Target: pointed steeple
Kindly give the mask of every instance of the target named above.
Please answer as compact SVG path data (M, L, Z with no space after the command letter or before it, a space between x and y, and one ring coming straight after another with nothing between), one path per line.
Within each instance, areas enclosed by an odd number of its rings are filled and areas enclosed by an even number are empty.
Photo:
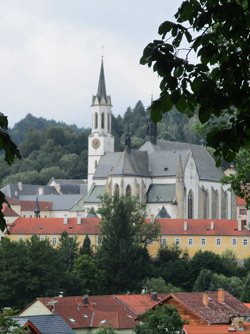
M102 58L101 65L101 66L99 78L98 87L96 96L93 96L92 106L93 105L107 105L111 106L111 97L107 95L106 91L106 87L104 71L103 59Z
M157 144L157 124L154 123L151 119L151 112L149 108L146 111L146 141L148 141L155 145ZM152 95L151 98L151 105L153 101Z
M182 163L181 155L179 155L179 159L176 173L176 178L181 180L182 179L183 181L184 175Z
M34 216L37 218L41 217L40 216L40 211L38 199L38 196L36 196L36 204L34 212Z

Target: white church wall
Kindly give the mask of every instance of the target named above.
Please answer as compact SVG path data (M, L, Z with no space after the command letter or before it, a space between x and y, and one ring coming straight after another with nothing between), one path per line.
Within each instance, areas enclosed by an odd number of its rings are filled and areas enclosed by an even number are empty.
M186 218L188 218L188 195L190 191L191 189L193 193L193 217L194 219L198 219L198 192L199 178L195 162L191 153L188 159L184 173L184 182L186 189L186 209L187 207L186 214Z

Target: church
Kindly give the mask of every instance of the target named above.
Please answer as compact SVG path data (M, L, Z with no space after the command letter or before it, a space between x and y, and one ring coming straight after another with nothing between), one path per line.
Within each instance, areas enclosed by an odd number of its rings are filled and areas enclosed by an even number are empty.
M84 200L85 209L93 208L95 211L101 204L101 198L106 192L113 196L116 190L119 194L136 196L142 202L147 204L147 215L157 218L210 219L236 219L236 199L233 193L220 184L220 179L224 175L223 171L215 166L215 161L203 146L157 139L157 125L151 121L149 112L146 121L145 143L137 150L131 148L131 140L129 130L126 134L125 147L124 152L114 152L114 138L111 133L111 115L112 111L111 96L107 95L106 89L103 60L102 60L97 93L92 99L92 131L89 136L88 149L88 192Z

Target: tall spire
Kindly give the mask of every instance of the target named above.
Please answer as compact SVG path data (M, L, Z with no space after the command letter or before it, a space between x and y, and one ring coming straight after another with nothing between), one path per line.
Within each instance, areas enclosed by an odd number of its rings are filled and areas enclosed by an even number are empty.
M38 218L40 217L40 211L38 199L38 196L36 196L36 204L34 212L35 217Z
M97 94L97 96L100 103L102 99L103 98L104 98L106 102L107 100L106 87L105 83L104 68L103 64L103 60L102 58L100 74L99 79Z
M125 135L125 148L129 153L131 149L131 135L129 127L129 123L128 122L127 131Z
M148 141L155 145L157 144L157 124L154 123L151 119L151 113L149 109L147 109L146 124L146 141Z

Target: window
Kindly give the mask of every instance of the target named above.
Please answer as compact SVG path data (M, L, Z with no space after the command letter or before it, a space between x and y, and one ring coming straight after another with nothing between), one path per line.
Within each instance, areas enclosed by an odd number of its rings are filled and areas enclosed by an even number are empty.
M95 119L94 128L97 129L98 127L98 115L99 114L95 113Z
M52 237L52 245L56 245L57 243L57 237Z
M175 238L175 244L178 246L180 246L180 238Z
M248 246L248 239L243 239L243 246Z
M247 209L245 208L240 208L239 210L239 214L242 215L246 215L247 213Z
M44 241L45 240L45 236L40 236L40 241Z
M111 114L109 112L108 117L108 130L110 133L110 125L111 121L110 123L111 118Z
M19 241L24 241L24 237L23 236L19 236Z
M217 238L216 241L216 246L221 246L221 238Z
M114 193L117 193L118 197L119 195L119 185L117 184L115 184L114 189Z
M167 245L167 238L161 238L161 243L163 246Z
M95 160L95 168L97 168L97 160Z
M188 241L188 246L193 246L193 238L189 238Z
M131 196L131 186L129 185L127 185L126 190L126 196Z
M242 226L246 226L247 224L247 220L241 220L241 222Z
M30 218L32 218L32 215L30 215Z
M104 119L105 115L104 112L102 112L101 117L101 128L104 129L105 124Z
M234 238L232 240L232 246L237 246L237 240L238 239Z
M151 247L154 243L153 239L151 239L150 241L149 239L148 245L151 245Z
M193 193L191 189L188 195L188 219L192 219L193 217Z
M205 246L206 244L206 239L205 238L201 238L201 246Z

